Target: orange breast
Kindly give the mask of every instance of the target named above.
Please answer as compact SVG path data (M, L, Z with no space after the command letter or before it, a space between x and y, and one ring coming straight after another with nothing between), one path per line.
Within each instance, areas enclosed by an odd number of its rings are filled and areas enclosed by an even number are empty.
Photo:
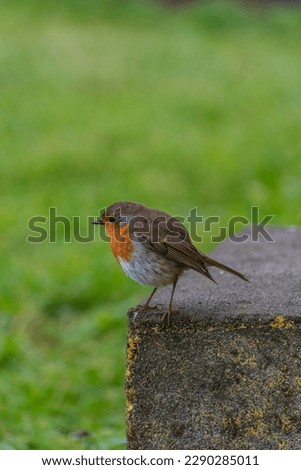
M115 224L109 223L105 224L106 231L110 239L110 243L111 249L116 258L120 257L121 258L127 261L130 261L134 247L129 235L129 229L128 225L121 227Z

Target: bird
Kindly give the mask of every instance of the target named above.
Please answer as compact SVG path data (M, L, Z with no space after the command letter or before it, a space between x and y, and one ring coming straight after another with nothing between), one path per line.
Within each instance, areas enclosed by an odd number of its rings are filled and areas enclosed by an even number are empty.
M194 246L186 228L178 219L161 210L150 208L141 203L128 201L119 201L108 206L92 224L104 225L107 236L108 235L112 252L126 275L138 283L152 286L153 290L144 305L139 306L140 311L151 308L150 303L158 288L172 284L171 296L168 306L161 319L161 323L169 325L174 295L179 277L187 270L192 270L197 272L216 283L208 268L212 266L237 276L241 279L249 282L248 277L232 268L225 265L206 255Z

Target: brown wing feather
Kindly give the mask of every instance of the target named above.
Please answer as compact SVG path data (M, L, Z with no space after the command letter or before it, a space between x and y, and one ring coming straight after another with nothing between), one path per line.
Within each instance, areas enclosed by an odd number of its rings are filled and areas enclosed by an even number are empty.
M181 264L190 269L192 269L203 275L211 280L216 283L216 282L211 275L208 270L206 266L202 257L198 251L191 243L185 241L181 243L173 244L167 242L163 242L167 249L166 254L168 258Z
M168 216L168 220L162 222L162 219L158 218L158 223L153 223L151 229L151 234L147 233L144 234L144 243L151 249L165 256L169 259L178 263L186 268L195 270L206 277L215 282L208 270L204 260L203 256L191 242L188 232L184 226L175 218L161 212L160 215Z

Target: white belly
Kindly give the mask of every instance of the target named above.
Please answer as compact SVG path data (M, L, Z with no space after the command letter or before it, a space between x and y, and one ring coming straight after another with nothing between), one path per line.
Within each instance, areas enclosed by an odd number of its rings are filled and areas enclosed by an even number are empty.
M147 252L147 257L143 246L141 250L137 245L130 261L126 261L118 256L118 260L125 274L140 284L145 284L157 287L169 284L173 282L176 276L180 275L183 271L182 268L172 261L165 258L161 255L151 251Z

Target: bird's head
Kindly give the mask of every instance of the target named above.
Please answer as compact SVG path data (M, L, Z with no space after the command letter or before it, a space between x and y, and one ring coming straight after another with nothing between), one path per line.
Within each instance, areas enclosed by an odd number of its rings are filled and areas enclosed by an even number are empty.
M120 201L110 205L102 212L100 216L93 224L104 225L107 231L107 232L111 233L115 228L115 230L119 227L123 227L128 226L130 222L134 217L138 217L142 216L145 206L139 203L124 201Z

